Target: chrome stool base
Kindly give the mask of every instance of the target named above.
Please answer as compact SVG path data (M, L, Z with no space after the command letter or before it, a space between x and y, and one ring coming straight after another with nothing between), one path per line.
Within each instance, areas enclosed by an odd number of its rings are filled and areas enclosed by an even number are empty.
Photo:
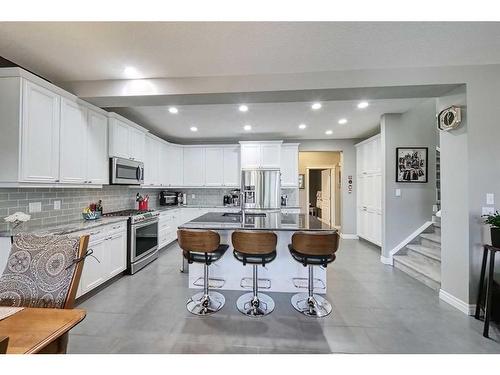
M253 292L249 292L244 294L239 297L236 304L239 311L247 316L255 317L264 316L270 314L274 310L275 304L272 298L265 294L261 293L257 293L257 297L255 300Z
M186 305L187 310L191 313L195 315L201 316L208 315L212 314L218 311L224 306L225 302L225 297L221 293L210 291L207 296L204 292L200 292L192 296L188 301Z
M291 301L292 306L299 312L307 316L318 317L316 318L324 317L328 315L332 312L332 307L330 303L324 298L318 294L314 294L310 297L308 293L299 293L292 296Z

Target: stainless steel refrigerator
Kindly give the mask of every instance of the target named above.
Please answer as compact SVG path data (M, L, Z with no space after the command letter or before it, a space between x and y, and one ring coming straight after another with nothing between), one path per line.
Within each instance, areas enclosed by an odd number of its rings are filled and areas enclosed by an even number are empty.
M241 189L243 193L243 203L245 209L261 209L265 210L274 209L278 210L281 206L280 169L270 170L262 170L242 170Z

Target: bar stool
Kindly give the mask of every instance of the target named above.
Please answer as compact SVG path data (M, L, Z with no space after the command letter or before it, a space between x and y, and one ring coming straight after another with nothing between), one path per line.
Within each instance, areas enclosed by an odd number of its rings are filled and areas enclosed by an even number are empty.
M253 288L253 292L244 294L239 297L237 301L237 307L240 312L248 316L255 317L267 315L274 310L275 304L271 297L258 291L258 265L264 266L272 261L276 258L276 251L277 237L275 233L264 231L234 231L232 234L232 242L234 250L233 254L237 260L243 263L243 265L252 264L253 268L253 276L252 280Z
M292 237L292 242L289 246L290 253L295 260L309 267L308 282L308 293L299 293L292 296L291 303L294 308L301 313L308 316L319 317L324 317L331 313L332 307L330 303L323 297L314 293L314 279L313 266L320 266L325 267L336 259L335 252L337 251L339 242L339 236L337 232L295 232Z
M208 268L211 263L216 261L222 257L229 246L220 244L220 237L218 233L209 230L181 229L177 231L177 236L179 245L183 251L183 256L187 259L188 263L204 263L203 292L197 293L190 298L186 305L188 311L196 315L209 315L218 311L224 306L225 300L224 296L220 293L209 290L209 272Z

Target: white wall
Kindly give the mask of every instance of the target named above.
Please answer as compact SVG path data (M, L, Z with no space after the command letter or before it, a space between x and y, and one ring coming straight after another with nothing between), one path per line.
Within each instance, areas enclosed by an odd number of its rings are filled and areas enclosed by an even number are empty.
M346 186L347 176L351 175L354 178L356 174L356 151L354 145L359 142L359 139L346 139L332 140L327 139L323 140L301 140L296 142L300 143L298 151L342 151L341 159L343 176L342 176L341 199L341 233L356 235L356 187L354 183L352 193L349 193Z
M469 258L469 248L463 244L469 244L469 230L456 231L455 228L467 228L469 224L468 205L462 200L469 195L469 186L467 168L469 157L467 129L468 131L465 87L461 87L445 96L437 99L437 113L453 104L462 107L462 123L461 127L452 131L439 133L440 140L441 186L441 196L442 216L441 220L442 236L442 242L446 244L441 250L441 289L464 301L469 301L469 286L470 280L469 269L470 265Z
M435 176L436 170L435 166L437 135L435 120L436 103L434 99L429 99L403 114L387 114L382 117L381 122L382 168L382 196L383 214L382 233L383 239L382 253L383 257L389 257L392 250L412 233L432 218L432 206L436 203L435 194ZM428 147L428 183L396 183L396 147ZM401 197L395 196L395 189L401 189Z

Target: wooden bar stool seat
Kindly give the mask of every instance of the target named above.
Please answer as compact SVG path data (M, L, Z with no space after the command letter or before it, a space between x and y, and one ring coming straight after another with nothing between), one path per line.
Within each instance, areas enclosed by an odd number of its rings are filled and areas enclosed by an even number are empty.
M273 261L276 257L276 251L277 237L275 233L264 231L234 231L232 235L233 253L234 257L245 265L252 264L253 268L253 275L252 279L253 291L240 296L237 301L237 307L239 311L247 316L256 317L267 315L274 310L275 304L271 297L258 291L259 287L258 268L259 265L264 266Z
M290 252L293 258L305 266L309 267L308 280L308 293L299 293L292 296L291 303L294 308L301 313L308 316L319 317L323 317L329 315L332 310L331 304L323 297L314 293L314 275L313 266L320 266L326 267L336 259L335 252L337 251L339 242L339 236L337 232L295 232L292 237L292 244L289 245Z
M196 294L189 299L186 305L187 310L196 315L209 315L218 311L225 305L225 297L220 293L209 290L209 266L214 262L220 259L229 247L228 245L220 244L220 238L219 234L213 231L206 230L182 229L177 231L178 242L183 252L183 256L187 259L188 263L204 263L203 291Z

